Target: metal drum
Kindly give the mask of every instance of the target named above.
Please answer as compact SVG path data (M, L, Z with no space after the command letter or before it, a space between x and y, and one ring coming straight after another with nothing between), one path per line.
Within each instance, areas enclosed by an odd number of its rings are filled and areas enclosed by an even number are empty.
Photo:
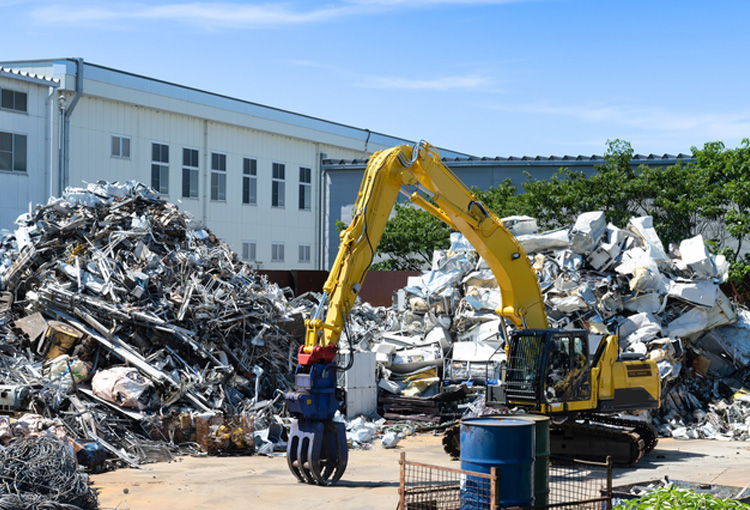
M499 507L526 506L534 505L534 479L535 425L533 421L518 419L511 416L502 418L494 417L480 417L461 420L460 429L461 452L460 457L462 470L490 474L493 467L498 467L500 480L499 487ZM486 491L479 491L479 482L473 481L469 475L463 485L461 492L461 509L490 508L490 501Z
M515 418L531 421L536 425L535 441L536 445L535 452L534 487L535 506L544 506L548 504L549 498L549 473L550 451L550 437L549 433L550 425L550 421L549 417L541 415L530 414L528 415L516 415Z

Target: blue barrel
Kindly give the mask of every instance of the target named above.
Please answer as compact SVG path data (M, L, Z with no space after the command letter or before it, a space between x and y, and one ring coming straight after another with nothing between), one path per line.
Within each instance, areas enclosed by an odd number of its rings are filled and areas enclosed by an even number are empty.
M496 416L462 419L460 425L460 458L462 470L490 474L493 467L498 467L500 480L499 487L499 507L532 506L534 501L534 474L536 429L534 422L510 417L500 419ZM461 508L490 508L490 501L488 491L480 490L484 479L468 476L461 490Z

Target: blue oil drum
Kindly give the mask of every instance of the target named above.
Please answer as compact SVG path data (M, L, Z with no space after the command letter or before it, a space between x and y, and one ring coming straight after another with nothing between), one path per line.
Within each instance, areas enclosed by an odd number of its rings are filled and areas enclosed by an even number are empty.
M534 477L536 428L534 422L513 417L501 418L495 416L463 419L460 423L460 458L462 470L490 474L493 467L498 468L500 480L499 487L499 507L532 506L534 501ZM461 510L490 508L490 493L484 489L485 480L475 477L467 476L462 485L461 492Z

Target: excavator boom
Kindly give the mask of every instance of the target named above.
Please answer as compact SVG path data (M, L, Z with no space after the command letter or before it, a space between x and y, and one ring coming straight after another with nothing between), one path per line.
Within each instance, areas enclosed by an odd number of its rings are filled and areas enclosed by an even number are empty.
M414 203L464 235L492 270L500 290L501 304L496 313L515 327L515 336L506 339L529 337L528 331L536 331L535 338L550 338L541 343L536 359L517 367L524 387L515 386L516 396L523 401L530 374L545 392L531 391L531 401L521 402L544 412L616 410L654 407L659 405L659 379L654 363L650 361L630 365L617 359L617 337L605 339L608 349L593 368L588 361L588 343L585 332L575 335L550 329L540 288L528 257L515 237L502 223L441 161L438 151L423 141L413 146L402 145L376 153L369 160L355 204L352 222L342 233L338 254L324 286L321 300L313 316L307 320L305 343L299 349L294 392L286 395L288 409L294 418L287 449L287 458L290 469L301 482L328 485L336 482L346 469L347 453L344 425L332 420L340 402L335 398L338 344L374 256L391 211L400 193ZM562 384L577 391L564 393L553 386L554 375L546 365L564 358L568 360L563 372L576 378ZM546 367L531 375L528 368L541 362Z
M519 243L496 216L441 162L438 151L425 142L412 146L403 145L376 153L369 159L354 208L352 223L342 232L339 250L323 289L323 296L313 316L306 321L306 338L298 353L298 365L295 377L295 391L286 396L289 410L295 418L288 443L287 458L290 469L301 482L324 485L337 482L346 467L346 444L343 426L332 421L338 404L334 396L337 346L376 250L391 211L400 193L405 194L409 200L464 234L488 264L497 279L502 294L502 304L497 313L518 327L546 328L548 324L540 291L528 258Z

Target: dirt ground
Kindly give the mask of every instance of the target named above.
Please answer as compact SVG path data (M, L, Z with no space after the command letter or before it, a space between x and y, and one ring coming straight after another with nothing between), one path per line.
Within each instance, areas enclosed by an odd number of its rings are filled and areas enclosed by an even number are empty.
M398 501L399 459L401 452L406 452L406 460L460 469L460 461L452 460L443 452L440 436L422 435L404 438L395 449L384 449L376 441L370 450L350 450L348 467L341 480L333 487L319 487L298 483L288 469L285 457L248 456L226 457L181 457L177 461L147 464L138 469L122 469L92 476L102 509L134 510L155 509L213 509L232 510L292 508L315 509L395 509ZM614 472L614 486L660 479L666 475L673 480L743 487L750 482L750 442L733 442L661 439L657 447L633 468L617 468Z

